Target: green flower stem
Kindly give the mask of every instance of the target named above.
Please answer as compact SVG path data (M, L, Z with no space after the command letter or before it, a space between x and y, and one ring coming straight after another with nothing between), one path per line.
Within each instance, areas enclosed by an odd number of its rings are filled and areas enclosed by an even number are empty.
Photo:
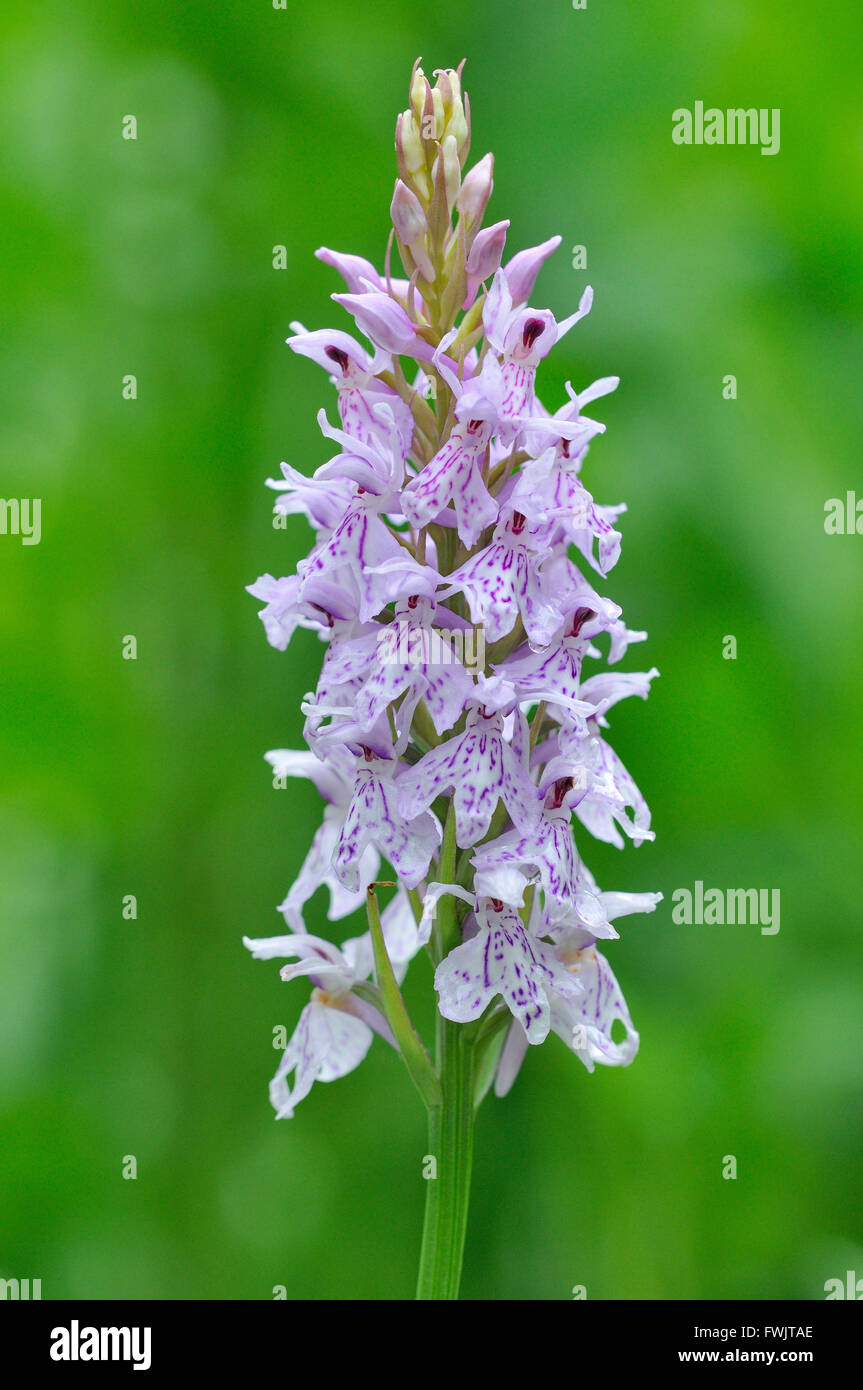
M423 909L423 902L421 894L415 889L408 889L408 896L411 904L417 926L419 926L422 917Z
M434 726L432 718L424 701L420 699L413 713L411 731L414 736L418 735L427 750L438 745L440 741Z
M438 901L433 932L433 951L436 963L442 960L458 944L459 938L455 900L446 893ZM448 807L439 857L439 874L441 883L453 883L456 869L456 822L454 804L451 800Z
M399 1047L409 1073L427 1106L439 1109L442 1102L441 1085L427 1052L410 1019L386 949L375 890L375 886L393 886L371 884L367 891L367 913L375 960L375 971L388 1022Z
M436 1173L427 1179L425 1217L417 1291L417 1300L456 1300L458 1296L467 1224L473 1150L474 1110L473 1047L472 1028L437 1017L437 1063L443 1094L443 1103L429 1110L429 1155L436 1160Z

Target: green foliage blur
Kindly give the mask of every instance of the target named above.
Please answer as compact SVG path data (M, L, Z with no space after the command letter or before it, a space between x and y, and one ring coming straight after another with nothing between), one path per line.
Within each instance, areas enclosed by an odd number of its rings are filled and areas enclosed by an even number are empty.
M314 414L334 402L322 372L284 347L290 324L352 326L328 295L342 284L312 253L322 244L382 262L395 169L391 133L418 53L427 71L466 59L476 158L493 148L497 175L489 220L510 217L509 252L562 233L533 301L567 314L591 282L596 305L542 369L539 392L551 408L601 374L620 373L620 390L593 408L609 430L592 448L584 476L600 502L628 501L622 558L604 588L650 641L631 650L624 669L661 668L651 699L614 710L610 738L650 802L657 842L623 852L578 838L602 888L664 891L655 916L626 919L609 952L643 1041L632 1068L587 1073L556 1039L529 1055L512 1094L480 1111L464 1299L569 1299L580 1283L590 1298L824 1298L824 1280L863 1268L863 965L860 943L863 537L825 534L824 502L863 485L860 461L862 131L859 5L752 0L746 6L528 3L321 5L74 0L69 4L5 8L0 65L0 180L4 326L0 342L0 495L43 498L41 544L0 535L0 1276L42 1278L44 1298L269 1299L280 1284L292 1300L412 1296L423 1208L424 1115L398 1058L378 1041L360 1071L311 1093L292 1121L275 1122L267 1098L276 1026L293 1027L308 993L244 951L241 935L269 935L321 812L311 785L274 792L263 752L300 742L300 698L314 685L321 645L303 632L284 656L269 648L245 585L264 572L289 573L309 542L302 521L275 532L265 482L283 459L309 472L330 455ZM671 112L695 104L781 108L781 152L672 144ZM781 889L781 930L674 925L670 893L694 885ZM422 958L409 976L408 1003L429 1035L432 972ZM309 906L308 930L324 928L323 893ZM137 116L138 140L120 138L125 115ZM587 246L587 271L573 269L573 246ZM137 636L137 661L120 656L126 635ZM725 375L737 376L738 399L722 399ZM724 1156L737 1157L737 1180L722 1180ZM125 375L137 376L137 400L122 399ZM137 920L121 915L126 894L137 896Z

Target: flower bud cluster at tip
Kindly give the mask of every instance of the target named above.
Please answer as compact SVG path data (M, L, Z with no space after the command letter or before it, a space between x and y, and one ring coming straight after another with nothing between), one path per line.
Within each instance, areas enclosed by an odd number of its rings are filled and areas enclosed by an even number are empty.
M460 69L437 70L433 87L417 61L411 77L409 107L397 118L395 140L398 174L391 209L395 237L408 277L415 277L419 292L431 307L430 321L440 337L450 328L461 300L460 293L466 282L466 264L492 192L493 158L489 153L463 177L470 148L470 111L468 97L462 90ZM445 285L450 291L444 303L440 291Z

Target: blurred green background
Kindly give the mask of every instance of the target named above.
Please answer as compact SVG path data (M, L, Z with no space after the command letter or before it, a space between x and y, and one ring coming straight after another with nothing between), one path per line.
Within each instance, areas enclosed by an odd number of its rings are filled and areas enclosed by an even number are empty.
M292 5L74 2L5 10L0 80L4 331L0 340L0 494L43 498L42 544L0 536L0 914L0 1276L42 1278L44 1298L265 1298L395 1298L412 1295L421 1224L424 1116L396 1056L377 1042L362 1069L305 1100L293 1121L275 1122L267 1099L275 1025L293 1025L308 994L244 952L242 934L267 935L320 815L311 786L273 791L263 751L300 742L299 699L313 683L322 648L304 632L284 656L268 648L246 585L262 572L289 573L309 540L302 522L274 532L264 483L283 459L309 472L329 455L314 413L332 400L322 372L284 347L290 324L351 326L327 296L342 283L312 256L321 243L382 261L394 169L392 129L417 54L429 70L466 59L476 156L497 154L492 219L511 218L510 252L560 231L564 245L545 269L533 302L566 314L592 282L595 310L563 343L540 377L546 403L613 371L623 384L594 411L609 424L584 473L600 502L628 501L622 560L604 588L651 637L623 665L662 670L651 697L616 709L610 736L652 806L657 842L625 851L579 841L602 887L665 892L655 916L627 919L609 951L643 1040L633 1067L587 1074L556 1040L531 1053L511 1096L480 1111L464 1298L568 1299L577 1283L593 1298L822 1298L825 1279L863 1270L863 960L860 945L863 537L825 535L824 501L860 489L862 21L856 4L645 5L542 3ZM704 104L782 108L781 152L672 144L671 111ZM674 926L670 893L699 879L709 886L779 888L782 928ZM408 999L427 1030L432 976L424 959L410 975ZM137 116L138 141L120 138L124 115ZM124 635L137 636L138 660L120 658ZM137 895L138 920L123 920L123 895ZM587 246L587 272L572 269L575 244ZM306 917L311 931L324 925L319 896ZM737 1156L738 1180L721 1179L726 1154ZM139 398L123 400L121 378L132 372ZM137 1157L138 1180L122 1179L124 1155ZM272 269L275 244L287 246L287 270ZM722 659L724 636L737 636L737 660ZM737 401L722 398L727 373L738 379Z

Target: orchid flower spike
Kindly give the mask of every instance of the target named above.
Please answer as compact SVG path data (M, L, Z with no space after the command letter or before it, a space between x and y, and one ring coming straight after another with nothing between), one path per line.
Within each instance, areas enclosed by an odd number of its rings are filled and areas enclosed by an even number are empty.
M494 186L491 154L468 169L471 115L460 66L427 75L417 61L396 131L396 177L390 203L392 242L380 271L364 257L322 248L315 252L347 285L331 297L348 319L333 329L291 324L290 349L323 369L335 391L336 414L315 401L322 442L301 467L294 457L274 480L276 525L287 530L302 515L313 529L307 556L282 578L265 573L251 586L270 646L285 652L298 627L314 631L324 644L315 686L302 700L305 748L267 753L275 787L306 777L321 796L322 819L279 908L285 931L244 942L257 960L280 960L282 981L310 981L312 992L270 1084L276 1117L291 1117L316 1084L348 1077L363 1061L376 1035L397 1053L432 1115L431 1150L439 1166L428 1211L419 1296L455 1297L463 1232L441 1232L469 1178L463 1164L474 1106L489 1092L505 1095L531 1049L556 1038L587 1068L628 1066L639 1041L618 981L596 943L618 953L616 919L655 910L660 894L602 892L581 857L588 835L617 846L651 841L650 811L632 776L608 744L609 714L628 694L646 697L658 671L609 671L645 633L627 628L619 605L598 589L619 559L624 504L596 503L586 455L606 428L581 410L618 387L616 375L567 387L566 400L543 405L538 382L545 358L594 305L590 286L567 316L533 305L538 274L561 237L510 254L508 219L482 226ZM412 959L424 950L431 959L439 1020L432 1058L410 1017L400 986ZM346 924L353 937L328 940L325 923ZM401 255L404 277L391 276L390 251Z

